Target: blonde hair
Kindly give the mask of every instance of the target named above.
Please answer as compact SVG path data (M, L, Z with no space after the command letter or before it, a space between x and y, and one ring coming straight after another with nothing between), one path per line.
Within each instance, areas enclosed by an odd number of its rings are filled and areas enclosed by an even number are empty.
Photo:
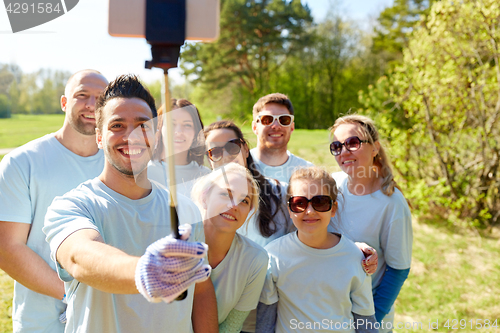
M320 182L323 189L327 190L328 194L332 199L335 203L337 200L338 192L337 185L335 181L331 175L325 170L321 168L313 166L313 167L304 168L300 168L294 171L289 181L289 185L287 191L287 202L292 195L292 185L298 180L308 180L314 182Z
M381 192L390 197L394 193L394 189L398 188L402 193L401 189L394 179L392 170L389 159L382 145L379 140L379 134L372 119L361 115L354 114L338 118L330 129L330 141L332 141L335 130L342 124L359 124L362 131L366 139L373 145L377 140L380 144L380 148L377 155L373 159L373 163L379 170L382 178Z
M222 167L215 170L201 178L195 183L191 192L191 197L193 201L204 215L206 210L203 206L206 198L218 180L222 178L225 175L234 174L245 177L250 186L251 192L249 196L251 199L251 209L253 209L252 215L257 211L259 203L259 195L260 193L259 186L247 168L233 162L227 164Z

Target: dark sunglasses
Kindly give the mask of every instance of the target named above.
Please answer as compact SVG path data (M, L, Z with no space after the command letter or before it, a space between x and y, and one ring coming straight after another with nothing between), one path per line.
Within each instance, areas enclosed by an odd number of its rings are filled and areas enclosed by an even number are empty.
M272 125L277 118L279 123L282 127L286 127L290 126L293 121L294 117L293 115L285 114L284 114L276 116L272 115L260 115L258 118L257 122L261 122L264 126Z
M240 139L233 139L229 141L223 146L210 148L206 153L210 160L214 161L212 162L217 162L221 160L223 156L223 150L226 150L228 154L232 156L236 155L240 153L242 144L242 140Z
M342 146L345 146L346 150L352 152L357 150L361 147L361 143L368 143L368 140L362 140L357 137L357 136L353 136L348 138L342 143L339 141L335 141L330 144L330 151L332 155L337 156L341 154L342 150Z
M292 196L288 201L289 207L291 211L295 213L299 213L304 212L307 208L310 202L311 202L313 209L319 212L324 212L328 211L332 209L333 201L330 196L324 195L319 195L313 197L309 199L303 196Z

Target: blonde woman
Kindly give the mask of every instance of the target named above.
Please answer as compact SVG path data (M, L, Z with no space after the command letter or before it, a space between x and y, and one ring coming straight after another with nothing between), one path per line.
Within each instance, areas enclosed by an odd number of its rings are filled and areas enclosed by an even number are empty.
M220 168L230 161L239 164L244 167L252 174L253 178L259 185L260 190L259 201L259 206L255 206L256 213L237 231L262 246L266 246L270 242L287 234L295 229L287 211L286 196L288 184L262 176L256 168L247 143L240 128L231 121L219 121L209 125L205 129L205 142L207 149L207 155L213 169ZM377 266L377 254L373 252L372 248L365 244L355 243L369 257L361 262L366 272L373 273ZM255 332L256 318L256 311L252 311L245 322L242 332Z
M342 223L351 239L369 244L376 249L379 256L378 268L372 277L372 283L376 320L382 324L379 332L391 332L394 315L394 303L410 271L412 248L412 226L410 208L399 187L394 180L388 158L380 141L378 132L372 120L360 115L350 115L337 119L331 130L332 141L330 149L342 171L332 174L343 197L343 205L339 208L339 213Z
M258 184L246 168L235 163L230 163L201 178L194 186L191 195L193 200L202 212L203 222L193 225L193 233L208 245L208 261L212 269L211 278L214 285L217 301L219 332L225 333L232 332L240 332L244 322L250 311L256 308L266 275L268 259L266 251L259 245L236 232L244 223L251 212L257 210L259 199L259 191Z

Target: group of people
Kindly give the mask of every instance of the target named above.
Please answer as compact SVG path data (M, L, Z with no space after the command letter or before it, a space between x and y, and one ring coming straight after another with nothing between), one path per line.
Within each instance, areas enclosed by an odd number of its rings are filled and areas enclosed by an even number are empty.
M394 315L394 303L409 272L411 262L412 232L410 209L392 174L389 162L373 122L364 116L352 115L339 118L332 127L330 150L342 171L332 174L289 152L287 146L294 128L294 109L288 96L277 93L264 96L254 105L252 129L257 137L257 147L250 149L241 129L231 121L219 121L204 127L197 108L187 100L173 100L173 139L176 182L167 182L168 152L164 147L163 108L157 111L153 97L134 75L122 75L110 83L96 70L84 70L71 75L60 104L66 115L62 129L29 143L8 154L0 163L0 267L15 280L12 321L14 332L290 332L301 331L390 332ZM172 236L170 226L170 187L179 193L176 209L180 223L180 240ZM205 155L213 171L203 165Z

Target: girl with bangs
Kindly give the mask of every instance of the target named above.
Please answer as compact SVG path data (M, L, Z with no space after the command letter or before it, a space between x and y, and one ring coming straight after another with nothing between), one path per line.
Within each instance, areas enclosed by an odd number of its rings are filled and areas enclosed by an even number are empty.
M373 301L371 290L371 280L358 263L363 259L363 255L352 241L343 235L329 231L330 222L337 212L337 187L335 181L328 172L316 167L295 170L291 177L287 195L289 213L297 230L270 243L265 247L269 256L268 272L257 311L257 332L294 332L298 330L306 330L310 332L328 332L332 331L351 332L376 332ZM336 224L334 229L341 230L340 225Z

